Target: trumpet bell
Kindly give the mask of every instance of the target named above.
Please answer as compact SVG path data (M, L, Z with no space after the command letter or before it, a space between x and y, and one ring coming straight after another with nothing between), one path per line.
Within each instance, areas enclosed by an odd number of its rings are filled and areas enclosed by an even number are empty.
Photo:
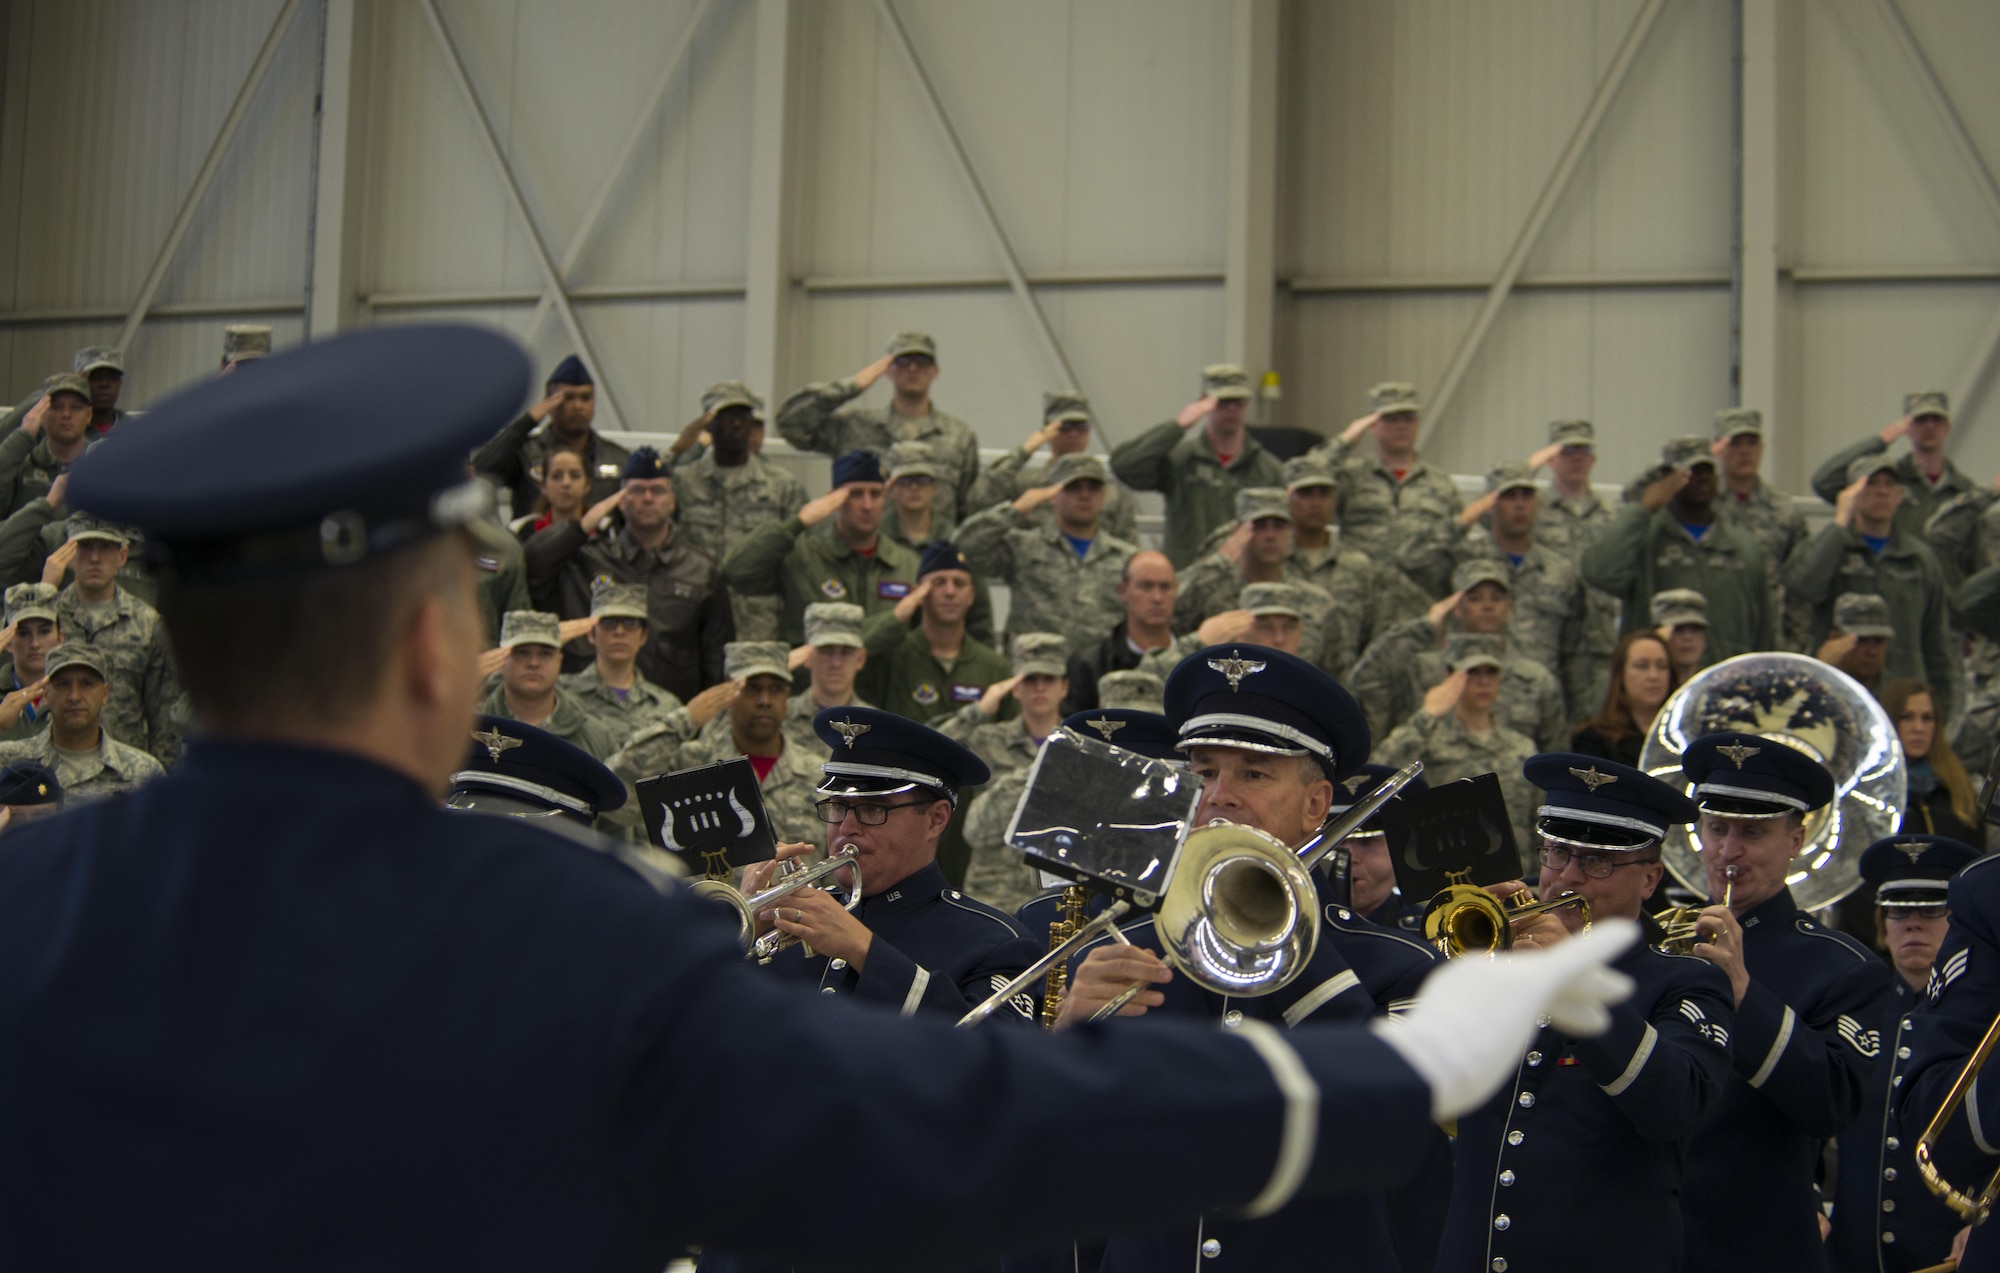
M848 848L808 867L793 871L759 893L747 897L739 890L722 880L706 879L694 882L690 887L697 896L727 906L735 912L739 927L738 940L748 954L765 963L781 949L798 939L774 929L760 938L756 934L756 915L797 890L815 885L843 870L851 871L851 888L843 905L852 913L861 901L861 881L856 850Z
M1434 896L1426 906L1423 923L1426 939L1445 956L1454 958L1469 954L1491 954L1510 949L1514 941L1512 926L1514 920L1571 906L1576 907L1586 928L1592 915L1586 898L1571 892L1551 899L1536 901L1525 891L1511 896L1523 900L1503 902L1483 888L1472 885L1451 885Z
M1213 993L1242 997L1267 995L1289 984L1312 958L1318 939L1318 895L1311 876L1291 847L1254 828L1218 821L1188 835L1154 923L1169 960L1196 984Z

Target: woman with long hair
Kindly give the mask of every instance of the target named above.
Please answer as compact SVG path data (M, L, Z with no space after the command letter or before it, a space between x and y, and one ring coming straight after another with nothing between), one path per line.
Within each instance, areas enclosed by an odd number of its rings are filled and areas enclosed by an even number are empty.
M1986 842L1972 781L1950 746L1935 707L1935 697L1927 683L1910 677L1893 680L1883 689L1882 702L1896 729L1906 760L1908 776L1908 803L1898 831L1942 835L1983 849Z
M564 448L551 451L545 459L539 494L533 510L512 522L511 528L521 540L525 541L557 521L581 519L591 490L584 454L578 450Z
M1671 691L1673 674L1669 649L1665 640L1652 630L1640 630L1621 637L1610 658L1611 675L1604 703L1597 714L1581 723L1574 732L1572 746L1578 752L1637 766L1645 738L1656 716Z

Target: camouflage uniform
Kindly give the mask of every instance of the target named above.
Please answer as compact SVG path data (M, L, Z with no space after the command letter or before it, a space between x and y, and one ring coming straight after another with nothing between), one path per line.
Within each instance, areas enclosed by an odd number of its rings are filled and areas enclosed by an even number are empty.
M1969 576L2000 560L2000 491L1989 487L1962 492L1941 503L1924 528L1922 537L1937 558L1949 586L1956 588Z
M911 550L919 559L932 543L951 542L959 527L953 518L940 514L933 503L928 536L920 540L902 527L900 509L892 497L885 501L879 528L880 534ZM941 471L936 462L934 449L926 442L899 442L891 448L885 467L885 478L890 485L904 475L923 475L938 479ZM968 630L991 644L994 632L991 586L983 577L974 575L975 596L966 618Z
M100 716L97 747L88 752L73 752L54 746L51 725L28 739L0 742L0 765L26 759L54 770L63 789L64 802L69 807L127 792L165 772L153 756L116 739ZM49 650L46 666L50 675L68 666L84 666L109 681L109 666L103 652L75 643L66 643Z
M844 406L864 391L850 378L829 382L815 382L787 398L776 414L779 435L797 449L837 456L862 448L885 455L898 441L925 440L933 447L940 470L935 511L954 521L962 516L979 469L979 445L975 432L963 421L932 408L931 415L916 419L899 416L890 407ZM890 341L889 353L920 352L935 358L935 347L928 334L900 333Z
M1017 446L987 465L972 486L967 514L1003 504L1010 504L1028 491L1051 484L1050 464L1029 464L1032 454ZM1100 525L1118 538L1137 543L1136 500L1126 488L1115 480L1107 480ZM1094 421L1086 394L1070 392L1044 393L1044 425L1060 420ZM1053 521L1053 513L1045 504L1032 514L1042 520Z
M1037 891L1037 882L1019 852L1003 844L1004 831L1012 809L1020 794L1020 783L1008 783L996 803L988 807L975 838L972 820L985 797L1000 788L1000 780L1017 776L1024 782L1044 740L1029 736L1023 717L1003 722L984 717L975 702L937 723L936 728L971 750L987 763L993 777L967 807L965 836L971 852L963 890L1010 914ZM1064 675L1066 646L1063 636L1049 632L1022 632L1015 638L1011 666L1014 675Z
M861 607L849 604L825 602L808 606L804 616L804 645L816 649L830 644L864 650L863 628L866 616ZM789 741L796 741L809 755L825 747L812 728L820 708L809 683L807 688L789 699L784 724ZM849 701L835 706L873 707L850 689Z
M968 805L964 834L971 850L964 891L987 904L1011 913L1041 890L1038 874L1018 851L1005 843L1004 836L1028 783L1029 768L1023 766L998 777L981 788Z
M1509 726L1500 716L1496 700L1492 729L1482 736L1468 729L1453 710L1437 718L1419 708L1374 748L1370 760L1397 768L1421 757L1425 766L1425 780L1433 787L1490 772L1497 776L1510 816L1517 848L1526 856L1535 842L1530 835L1541 803L1540 792L1524 777L1523 764L1539 750L1527 736ZM1448 671L1503 663L1498 637L1462 634L1453 637L1447 652Z
M52 585L35 582L15 584L5 590L4 625L11 627L24 620L41 619L53 624L59 623L55 605L58 590ZM14 725L0 731L0 741L14 741L34 737L48 726L45 698L40 705L26 702ZM25 688L26 683L16 671L12 651L0 653L0 696Z
M737 467L718 466L711 450L677 467L672 471L678 531L720 563L732 549L758 527L793 517L808 499L805 488L797 478L753 452ZM775 602L768 598L736 594L732 596L736 637L741 640L775 639L778 631ZM703 396L704 411L740 405L751 407L755 419L762 420L762 401L737 382L724 382L710 388Z
M1027 632L1058 632L1079 651L1102 640L1125 616L1116 589L1128 561L1138 550L1136 545L1107 533L1101 522L1081 559L1053 520L1024 515L1004 505L974 515L959 529L957 544L974 572L1008 584L1011 600L1007 626L1010 637ZM1081 479L1108 480L1102 461L1093 456L1064 456L1052 466L1056 481L1066 484Z
M1334 469L1338 483L1341 532L1344 544L1384 562L1394 561L1400 544L1438 523L1455 524L1464 504L1450 475L1429 467L1417 456L1399 478L1371 451L1357 455L1354 447L1337 437L1311 452ZM1380 413L1420 410L1414 387L1391 382L1376 386L1371 392L1372 409ZM1365 437L1359 445L1370 446Z
M1720 483L1715 505L1719 515L1735 522L1757 538L1769 562L1780 571L1795 549L1805 541L1809 532L1805 518L1788 495L1774 489L1759 477L1748 495L1738 495L1724 478ZM1808 643L1812 607L1804 600L1787 595L1780 613L1781 637L1785 649L1809 651L1817 647ZM1716 413L1713 434L1716 441L1747 435L1763 438L1762 414L1753 408L1731 408Z
M765 524L738 543L722 564L722 578L732 592L777 597L777 638L792 646L803 642L805 609L815 602L840 601L859 605L870 614L890 609L916 585L919 559L914 551L879 533L873 555L863 557L835 532L833 516L808 530L796 515L783 521Z
M148 752L164 765L172 763L180 749L181 690L167 648L164 628L156 610L118 587L110 601L94 604L82 601L73 582L61 590L55 603L64 640L92 645L109 665L111 694L101 720L110 735Z
M599 760L604 760L617 750L617 743L604 725L587 713L574 697L558 687L554 691L554 705L547 719L537 723L537 727L580 748ZM503 619L499 648L507 649L526 644L542 645L560 653L559 619L551 613L528 610L509 612ZM520 720L508 704L503 680L496 676L486 700L478 707L481 714L512 720Z
M1116 446L1110 454L1110 468L1117 478L1135 490L1163 492L1166 505L1166 528L1163 549L1178 570L1186 568L1198 554L1199 547L1210 531L1231 518L1237 490L1278 485L1283 479L1282 464L1245 429L1240 451L1224 466L1215 453L1206 425L1199 422L1186 428L1170 419ZM1204 396L1248 399L1251 395L1247 374L1231 364L1216 364L1204 369Z
M1989 683L1981 682L1968 691L1964 707L1950 735L1951 748L1975 783L1980 784L1990 769L1996 750L2000 750L2000 693ZM1980 791L1983 800L1993 793Z
M1163 714L1164 685L1160 676L1133 668L1105 673L1099 680L1098 708L1127 708Z
M1593 491L1578 499L1566 498L1552 489L1544 492L1538 506L1535 540L1543 549L1559 555L1581 574L1580 560L1584 551L1611 523L1614 513ZM1585 618L1578 661L1586 670L1584 679L1570 690L1581 714L1593 712L1604 700L1608 687L1608 668L1619 634L1619 604L1617 598L1585 583ZM1550 423L1549 441L1565 445L1594 444L1594 426L1587 420L1561 420Z
M1894 468L1905 489L1905 496L1895 515L1895 527L1919 539L1932 515L1956 495L1978 489L1979 485L1948 459L1934 487L1909 453L1895 461ZM1859 458L1885 453L1889 446L1873 435L1831 456L1812 474L1812 490L1831 506L1851 479L1846 476L1852 463ZM1949 396L1940 391L1925 391L1904 396L1904 415L1937 414L1950 418Z
M57 460L47 444L46 431L33 435L16 428L0 440L0 517L9 516L32 501L46 496L56 478L70 467ZM76 393L89 402L89 384L75 373L60 373L44 382L43 395L59 392Z
M526 580L525 558L521 541L509 532L482 519L476 519L466 525L475 540L476 593L486 636L487 649L497 644L502 619L509 610L528 610L531 606Z

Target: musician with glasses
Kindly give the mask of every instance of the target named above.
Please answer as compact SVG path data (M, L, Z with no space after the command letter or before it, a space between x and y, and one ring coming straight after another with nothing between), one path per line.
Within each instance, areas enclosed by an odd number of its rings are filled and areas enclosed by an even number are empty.
M1683 1266L1681 1195L1686 1140L1721 1093L1728 1071L1733 1006L1727 980L1713 965L1641 944L1613 963L1638 986L1632 997L1612 1010L1612 1029L1598 1038L1577 1041L1550 1024L1537 1033L1511 1084L1458 1123L1451 1204L1437 1266L1440 1273L1582 1269L1615 1250L1620 1270L1680 1270ZM1661 843L1671 827L1694 820L1695 803L1665 783L1626 765L1581 754L1533 756L1523 767L1526 780L1547 794L1535 824L1541 844L1538 894L1545 899L1576 892L1589 903L1592 923L1616 917L1637 920L1662 874ZM1576 907L1525 917L1516 927L1517 947L1561 943L1585 924Z
M1895 835L1870 844L1858 860L1863 881L1874 888L1877 940L1898 975L1879 1016L1869 1023L1884 1043L1861 1115L1839 1139L1837 1180L1828 1250L1834 1273L1910 1273L1945 1261L1964 1222L1924 1186L1912 1155L1919 1126L1908 1129L1894 1114L1893 1097L1908 1063L1913 1016L1930 983L1933 966L1951 918L1946 891L1953 875L1980 856L1972 846L1942 836Z
M1697 829L1711 902L1701 913L1694 955L1712 961L1728 978L1737 1013L1731 1036L1731 1072L1722 1095L1690 1142L1683 1200L1689 1270L1758 1272L1827 1269L1815 1179L1821 1142L1837 1136L1858 1117L1881 1042L1874 1026L1891 991L1889 968L1857 941L1812 919L1794 900L1786 879L1804 842L1806 817L1835 799L1835 781L1824 767L1800 750L1758 735L1721 731L1694 740L1682 755L1682 767L1700 807Z

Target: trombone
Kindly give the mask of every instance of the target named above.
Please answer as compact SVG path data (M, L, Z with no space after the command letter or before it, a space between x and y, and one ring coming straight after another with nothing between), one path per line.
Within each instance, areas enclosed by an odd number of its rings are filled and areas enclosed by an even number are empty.
M1581 894L1569 892L1548 900L1537 900L1532 891L1525 888L1503 900L1479 885L1453 884L1436 894L1426 906L1423 925L1426 939L1449 959L1469 954L1492 954L1512 948L1514 923L1523 918L1575 905L1587 930L1591 920L1590 904Z
M705 879L690 885L696 895L728 905L736 911L739 924L739 939L749 956L761 964L767 963L781 950L801 939L776 929L760 937L756 935L756 915L797 890L814 885L843 869L853 870L852 885L845 900L845 908L852 913L861 901L861 881L856 850L850 847L809 867L793 871L762 891L746 897L740 890L720 879Z
M1695 946L1703 943L1697 929L1703 908L1696 906L1667 907L1654 917L1664 930L1665 935L1656 948L1664 953L1680 955L1692 955ZM1721 903L1725 908L1732 905L1734 884L1739 868L1732 864L1724 867L1725 889Z
M1925 1185L1958 1215L1973 1225L1981 1224L1988 1218L2000 1196L2000 1170L1996 1170L1977 1195L1959 1191L1943 1179L1933 1160L1933 1146L1946 1124L1963 1103L2000 1038L2000 1016L1996 1016L1914 1146L1914 1161Z

